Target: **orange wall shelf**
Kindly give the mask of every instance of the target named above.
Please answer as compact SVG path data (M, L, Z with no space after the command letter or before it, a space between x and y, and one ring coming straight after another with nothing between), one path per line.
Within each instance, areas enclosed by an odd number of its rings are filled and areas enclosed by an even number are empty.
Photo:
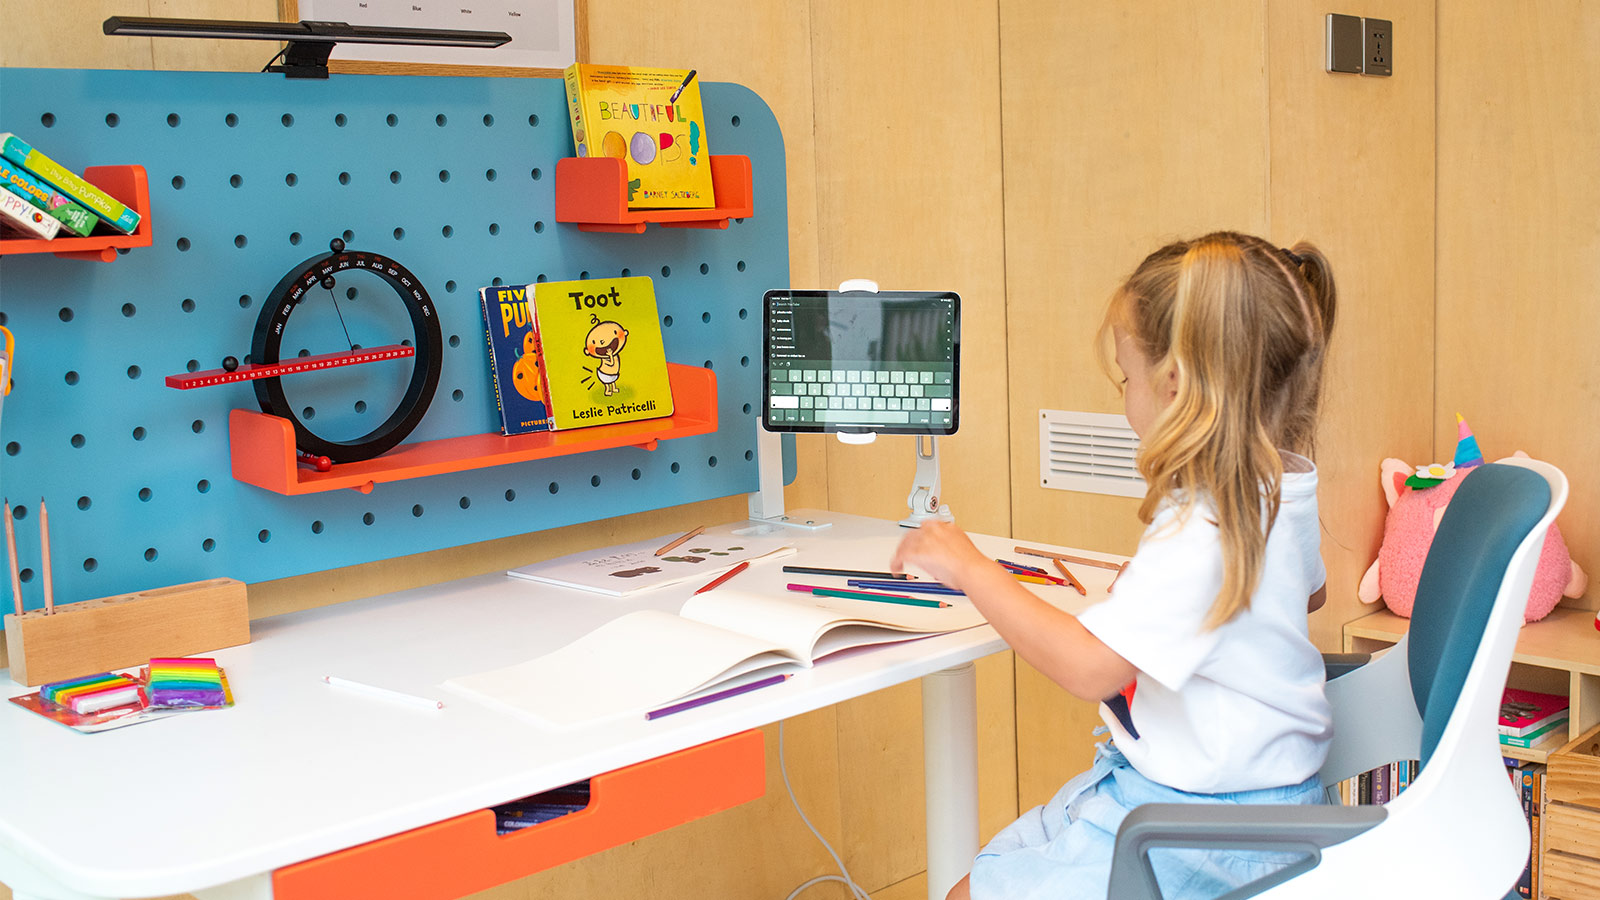
M730 219L750 217L753 213L752 169L749 156L709 156L716 206L708 209L630 209L628 205L626 162L610 157L562 158L557 163L555 196L557 222L576 223L579 231L643 233L648 222L674 228L726 229Z
M470 435L404 444L374 459L333 465L330 471L320 472L297 464L293 427L288 420L253 410L233 409L228 420L233 478L276 493L296 495L351 488L369 494L375 484L626 446L655 450L658 441L711 433L717 430L716 380L713 372L705 368L668 363L668 371L675 411L670 417L560 431L507 436L496 433Z
M147 176L144 167L136 165L87 167L82 174L83 179L96 186L139 213L140 221L135 231L126 235L119 234L93 235L86 237L57 237L52 240L11 238L0 239L0 255L51 252L62 258L109 262L116 258L118 249L151 246L153 237Z
M590 805L568 815L499 837L493 810L480 810L274 871L273 896L279 900L346 900L353 897L382 897L388 900L448 900L481 891L759 798L765 791L764 742L762 732L753 729L592 778Z

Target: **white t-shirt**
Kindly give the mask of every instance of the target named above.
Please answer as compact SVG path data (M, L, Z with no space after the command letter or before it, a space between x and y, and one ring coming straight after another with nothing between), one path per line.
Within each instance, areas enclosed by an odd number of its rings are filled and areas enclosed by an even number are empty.
M1197 504L1182 522L1171 505L1158 512L1110 598L1080 615L1082 625L1139 670L1129 709L1136 739L1105 703L1099 709L1118 747L1136 770L1154 781L1189 792L1218 793L1298 784L1321 769L1333 731L1321 655L1307 636L1307 599L1326 582L1321 557L1315 467L1302 457L1284 453L1285 468L1305 471L1284 474L1279 515L1267 541L1260 583L1247 609L1221 627L1207 631L1203 624L1221 588L1223 564L1219 532L1205 504Z

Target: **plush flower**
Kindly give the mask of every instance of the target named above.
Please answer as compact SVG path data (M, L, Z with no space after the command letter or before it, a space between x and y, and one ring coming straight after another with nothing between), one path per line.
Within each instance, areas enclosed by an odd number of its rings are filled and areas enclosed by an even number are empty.
M1405 484L1414 489L1422 489L1436 486L1452 478L1456 473L1456 467L1453 461L1444 463L1435 463L1416 467L1414 474L1406 480Z

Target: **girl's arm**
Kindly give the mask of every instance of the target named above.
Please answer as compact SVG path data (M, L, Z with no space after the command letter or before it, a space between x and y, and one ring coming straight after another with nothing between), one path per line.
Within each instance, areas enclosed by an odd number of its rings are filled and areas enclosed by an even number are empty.
M1137 669L1081 625L1077 618L1042 601L997 564L985 557L959 528L948 522L928 521L903 539L890 562L890 570L900 574L908 564L917 566L940 581L962 590L1018 655L1072 695L1096 703L1116 693L1134 679Z

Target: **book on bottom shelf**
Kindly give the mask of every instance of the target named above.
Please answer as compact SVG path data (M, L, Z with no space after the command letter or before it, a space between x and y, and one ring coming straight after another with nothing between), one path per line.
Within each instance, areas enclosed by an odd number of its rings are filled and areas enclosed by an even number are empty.
M0 222L9 232L21 237L48 240L56 237L62 224L57 220L5 187L0 185Z
M645 276L608 278L533 284L532 312L543 365L541 371L552 431L670 416L674 408L652 279Z
M580 157L607 156L624 160L627 168L629 206L639 208L713 208L715 203L699 84L691 70L665 69L576 63L566 68L564 78L576 154Z
M950 607L930 608L863 600L827 598L795 593L782 597L724 587L691 596L676 614L651 608L624 614L552 653L519 664L447 680L444 687L554 728L571 728L631 714L638 715L710 689L738 686L785 669L809 668L827 655L853 648L963 630L983 624L983 616L964 598L952 598Z
M490 372L503 435L513 435L549 430L549 417L544 388L538 331L535 327L530 302L531 285L482 287L479 292L485 325Z

